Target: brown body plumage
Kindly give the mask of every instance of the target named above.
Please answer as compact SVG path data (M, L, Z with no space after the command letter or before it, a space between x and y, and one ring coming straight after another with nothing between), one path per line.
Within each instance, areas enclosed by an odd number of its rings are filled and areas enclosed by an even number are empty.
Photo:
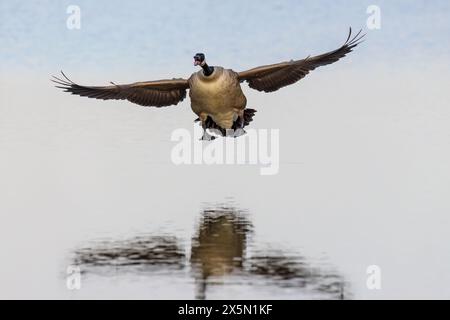
M200 120L206 121L208 115L220 127L224 129L231 129L239 114L245 109L247 101L240 86L238 74L230 69L225 69L221 67L214 67L213 73L209 76L205 76L202 70L193 74L189 79L191 106L194 113L197 114Z
M221 67L207 67L203 54L197 54L195 65L202 65L202 70L191 75L190 79L178 79L142 82L137 82L132 84L120 85L113 84L109 86L82 86L71 81L63 73L64 79L56 78L52 80L57 83L59 88L77 95L106 100L110 99L125 100L144 106L160 107L179 104L186 96L186 91L190 89L191 107L193 112L197 114L206 133L203 138L207 138L206 129L210 128L217 129L224 134L226 129L242 128L252 120L255 110L246 108L247 100L240 86L243 81L248 82L250 88L265 92L272 92L296 82L300 80L317 67L333 63L343 57L359 44L364 35L360 36L361 31L352 38L350 29L346 42L339 48L324 54L299 60L293 60L276 64L263 66L237 73L230 69L225 69ZM198 55L202 56L199 61Z

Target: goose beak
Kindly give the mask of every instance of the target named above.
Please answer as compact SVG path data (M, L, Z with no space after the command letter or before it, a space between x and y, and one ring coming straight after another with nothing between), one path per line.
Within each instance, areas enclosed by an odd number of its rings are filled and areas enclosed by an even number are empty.
M194 58L194 66L197 66L201 64L202 63L198 60L195 60Z

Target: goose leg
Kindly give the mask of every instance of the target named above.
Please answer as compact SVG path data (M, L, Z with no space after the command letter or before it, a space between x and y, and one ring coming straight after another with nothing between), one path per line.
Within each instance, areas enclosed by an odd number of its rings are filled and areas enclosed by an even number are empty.
M216 139L214 138L216 137L209 134L208 135L206 121L207 121L208 115L203 113L199 115L200 120L202 125L203 130L203 134L200 140L208 141Z
M236 128L235 131L234 137L238 137L245 134L246 133L244 129L245 124L244 111L245 110L239 110L238 113L238 118L240 123L239 124L239 128Z

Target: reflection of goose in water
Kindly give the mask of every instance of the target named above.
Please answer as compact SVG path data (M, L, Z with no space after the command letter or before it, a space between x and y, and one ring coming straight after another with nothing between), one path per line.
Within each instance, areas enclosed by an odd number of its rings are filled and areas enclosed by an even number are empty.
M223 209L207 210L204 211L197 233L192 242L191 257L191 264L198 287L197 294L197 298L205 298L206 288L208 281L211 277L219 277L231 273L235 270L242 270L248 234L251 229L251 223L240 213L232 209L222 208Z
M121 272L132 273L146 273L165 272L169 275L177 270L185 270L189 264L197 287L196 298L205 299L209 286L227 286L221 279L232 277L233 285L250 285L254 284L293 290L300 290L306 297L313 296L329 299L337 299L344 298L344 279L339 275L322 266L315 267L313 263L306 261L304 257L294 253L281 250L267 249L260 249L251 242L252 226L246 214L236 209L223 207L218 209L204 210L195 235L192 240L191 253L189 263L179 240L172 236L139 236L129 240L101 241L84 248L75 251L74 263L81 266L84 272L104 275Z
M130 271L141 271L152 270L153 267L172 267L178 269L184 268L185 255L181 249L177 239L172 236L140 236L127 240L109 240L97 241L92 246L76 250L74 263L78 265L83 265L87 267L119 267L119 269Z

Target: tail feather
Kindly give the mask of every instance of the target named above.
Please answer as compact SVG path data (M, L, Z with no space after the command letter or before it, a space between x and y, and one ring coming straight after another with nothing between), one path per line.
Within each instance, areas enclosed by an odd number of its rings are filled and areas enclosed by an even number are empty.
M257 110L253 109L244 109L244 127L249 125L253 120L253 118ZM215 123L213 119L209 116L208 117L205 124L207 129L216 129L221 131L224 136L225 134L225 130ZM239 118L234 121L232 128L237 129L241 127L241 119ZM193 121L197 122L201 120L200 119L198 118Z
M245 109L244 112L244 127L248 125L249 125L249 123L253 121L253 118L257 110L253 109Z

